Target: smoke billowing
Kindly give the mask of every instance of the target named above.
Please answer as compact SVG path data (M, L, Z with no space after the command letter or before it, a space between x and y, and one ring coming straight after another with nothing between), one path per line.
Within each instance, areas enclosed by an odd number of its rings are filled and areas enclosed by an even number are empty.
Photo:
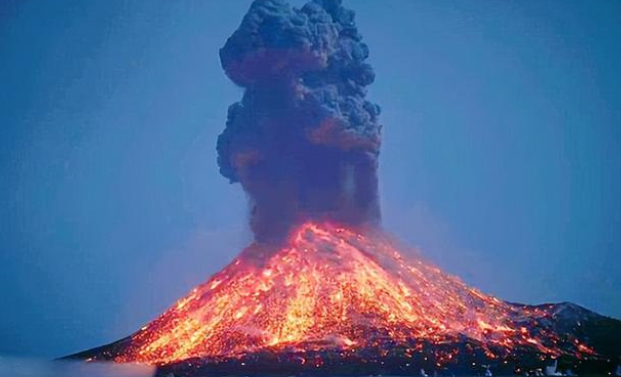
M300 9L292 8L283 0L256 0L238 28L220 51L222 66L230 79L245 90L242 100L230 106L226 128L217 141L218 158L221 174L233 182L240 182L252 201L251 226L257 240L264 242L277 242L297 223L308 220L332 220L352 225L373 224L379 221L377 169L380 143L379 107L365 99L367 86L374 82L374 71L366 62L369 52L354 23L354 12L342 7L340 0L313 0Z

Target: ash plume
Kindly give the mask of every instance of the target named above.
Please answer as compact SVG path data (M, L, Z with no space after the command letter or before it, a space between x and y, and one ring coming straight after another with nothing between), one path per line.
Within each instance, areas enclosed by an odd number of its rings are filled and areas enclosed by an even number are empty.
M351 225L373 225L380 221L377 174L381 127L378 123L379 107L365 99L367 86L374 81L374 69L366 62L369 52L354 23L354 12L343 7L340 0L313 0L300 9L292 8L284 0L255 0L239 27L220 51L221 63L228 77L236 84L245 89L242 100L229 107L226 128L219 137L217 147L220 173L232 183L239 182L251 199L251 227L258 242L279 242L291 227L308 220L332 220Z

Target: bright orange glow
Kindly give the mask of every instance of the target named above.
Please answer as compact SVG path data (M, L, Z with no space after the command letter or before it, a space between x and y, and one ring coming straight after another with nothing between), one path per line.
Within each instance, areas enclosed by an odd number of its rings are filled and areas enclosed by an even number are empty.
M558 336L538 324L551 314L543 310L512 305L467 286L457 278L446 274L421 258L405 259L390 240L382 236L364 236L334 225L309 223L302 226L293 234L287 246L275 252L263 254L259 247L250 247L228 266L182 299L160 317L133 335L130 345L115 357L114 361L165 364L195 357L235 357L256 351L294 349L300 351L334 349L351 352L364 347L381 347L383 340L389 339L396 345L417 338L438 344L459 337L481 342L486 355L492 358L510 355L514 349L529 349L547 355L569 354L579 357L593 354L592 349L574 340L570 341L573 348L557 348ZM438 363L454 358L457 350L438 356ZM407 352L420 351L420 344Z

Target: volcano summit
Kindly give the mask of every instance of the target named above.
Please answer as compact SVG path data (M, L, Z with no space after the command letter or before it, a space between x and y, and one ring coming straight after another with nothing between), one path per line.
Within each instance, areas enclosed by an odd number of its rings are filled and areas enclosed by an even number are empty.
M378 106L366 100L366 87L374 81L374 72L366 62L369 52L354 24L354 13L342 7L340 0L314 0L297 10L280 0L257 0L221 51L222 66L231 80L245 89L243 99L229 108L227 127L218 140L218 161L221 173L232 182L239 182L251 200L251 224L256 240L231 263L134 334L117 342L71 356L92 361L157 364L162 374L194 376L210 374L308 373L365 375L382 373L417 374L420 369L472 374L481 371L482 364L503 372L525 371L539 367L546 359L559 359L574 371L604 370L620 353L621 323L571 304L532 306L508 303L472 288L411 252L407 254L381 230L377 175L377 161L381 144Z

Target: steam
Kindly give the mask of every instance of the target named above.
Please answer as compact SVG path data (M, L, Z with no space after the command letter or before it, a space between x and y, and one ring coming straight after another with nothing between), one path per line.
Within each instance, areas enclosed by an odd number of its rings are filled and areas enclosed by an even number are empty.
M228 77L236 84L245 89L242 100L230 106L226 128L218 139L218 162L221 174L232 182L240 182L252 202L251 227L259 242L279 242L291 227L308 220L331 220L355 226L378 224L380 215L377 174L381 127L378 123L379 107L365 99L367 86L374 82L374 71L366 62L369 52L354 23L354 12L343 7L340 0L313 0L300 9L292 8L284 0L255 0L241 24L220 51L222 65Z

